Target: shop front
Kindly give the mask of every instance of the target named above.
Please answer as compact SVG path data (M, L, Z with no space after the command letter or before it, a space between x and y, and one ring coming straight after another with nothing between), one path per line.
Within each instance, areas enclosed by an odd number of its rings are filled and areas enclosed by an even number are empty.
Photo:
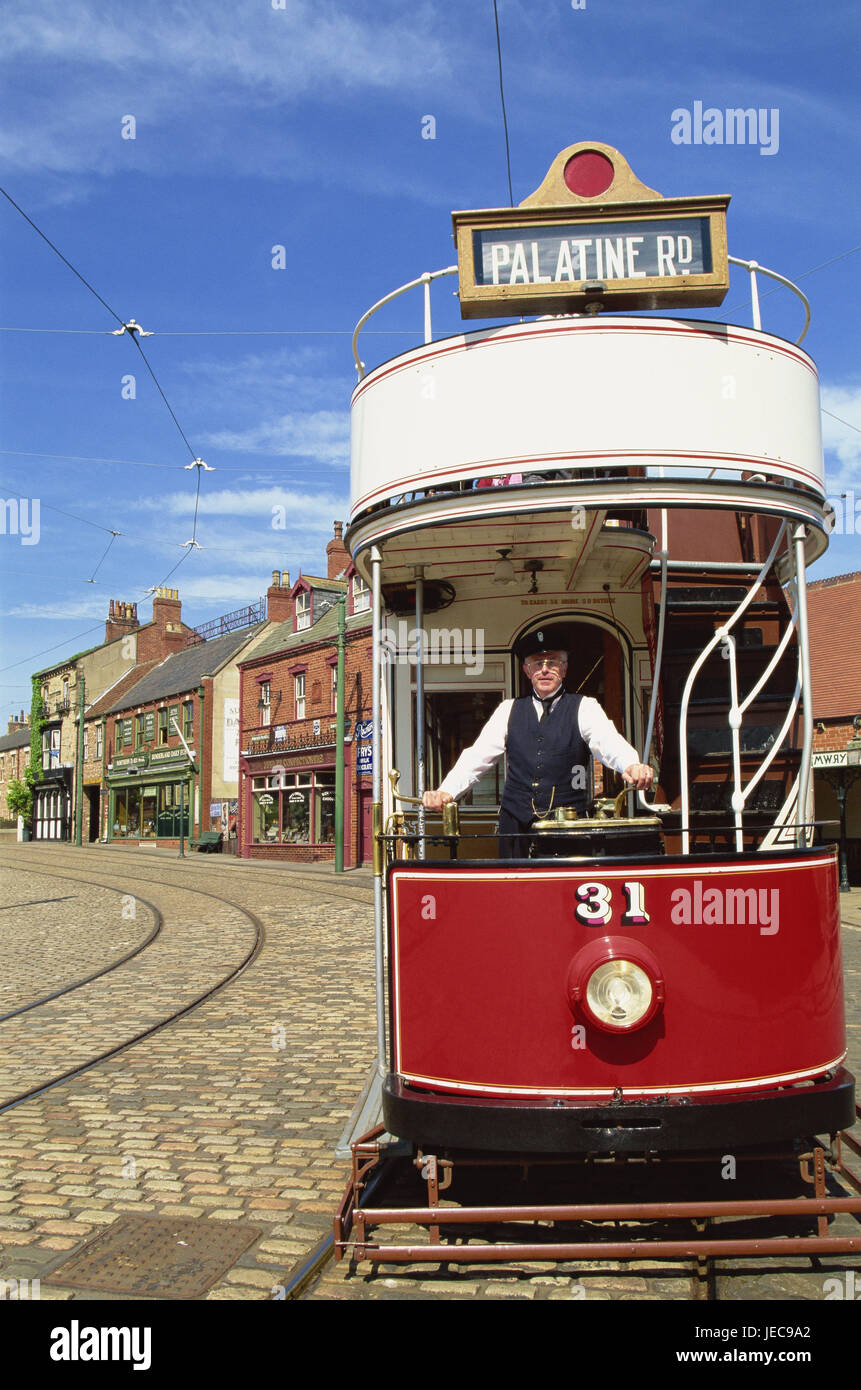
M194 781L188 759L181 750L165 749L139 753L114 759L107 770L108 804L108 836L110 840L154 844L163 841L178 842L181 834L187 839L195 835Z
M335 781L334 748L324 753L262 758L249 757L243 760L242 772L244 803L242 852L244 856L285 859L306 862L333 859L335 846ZM349 777L345 798L345 844L349 844L350 810L352 789Z
M57 768L44 772L40 780L33 785L33 838L37 840L66 840L71 837L72 817L72 768Z

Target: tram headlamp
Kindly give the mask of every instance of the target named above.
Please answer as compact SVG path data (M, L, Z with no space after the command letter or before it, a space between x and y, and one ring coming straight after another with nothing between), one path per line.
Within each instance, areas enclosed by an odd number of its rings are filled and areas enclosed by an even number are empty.
M605 1032L624 1034L642 1028L654 1018L664 1002L663 972L653 952L642 943L630 938L609 936L591 942L576 955L570 966L567 985L569 1006Z
M654 992L649 976L636 963L623 959L618 959L604 963L592 972L586 985L585 1000L586 1007L599 1023L616 1028L629 1028L638 1024L650 1010Z

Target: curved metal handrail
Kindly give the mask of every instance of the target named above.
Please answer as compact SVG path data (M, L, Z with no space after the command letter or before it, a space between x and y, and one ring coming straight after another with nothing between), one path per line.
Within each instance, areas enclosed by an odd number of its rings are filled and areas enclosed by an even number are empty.
M787 287L800 298L805 308L805 323L801 334L796 340L796 346L801 344L809 328L811 317L811 311L809 302L804 294L792 281L761 265L756 260L748 261L728 256L728 263L745 268L749 272L751 285L751 298L753 325L756 330L762 331L762 327L756 276L758 272L771 278Z
M359 320L354 331L352 342L352 349L358 377L361 382L365 374L365 365L358 356L357 347L358 336L361 329L371 316L379 309L402 294L420 285L424 284L424 340L426 344L432 341L432 335L430 305L430 282L434 279L458 273L458 268L456 264L433 272L427 272L393 291L375 303Z

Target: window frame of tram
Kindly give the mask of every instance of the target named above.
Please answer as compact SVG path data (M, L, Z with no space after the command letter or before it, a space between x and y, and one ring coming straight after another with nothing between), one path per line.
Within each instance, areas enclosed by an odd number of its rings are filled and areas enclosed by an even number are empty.
M191 784L187 780L180 808L180 790L182 779L170 782L155 783L142 781L111 788L110 839L180 839L180 809L185 837L191 833Z
M251 843L257 845L294 845L335 846L335 769L303 770L299 772L258 774L252 777Z

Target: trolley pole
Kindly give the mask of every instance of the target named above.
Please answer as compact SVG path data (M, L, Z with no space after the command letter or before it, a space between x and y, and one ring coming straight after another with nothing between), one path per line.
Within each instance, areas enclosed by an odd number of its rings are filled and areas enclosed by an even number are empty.
M76 822L75 843L77 847L82 847L83 780L84 770L84 723L85 701L85 680L83 674L79 672L79 712L76 747L75 818Z
M185 779L183 775L180 781L180 801L179 824L179 857L184 857L184 797Z
M342 593L338 601L338 613L336 710L335 813L335 873L342 873L344 868L344 819L345 797L345 643L346 621L346 593Z

